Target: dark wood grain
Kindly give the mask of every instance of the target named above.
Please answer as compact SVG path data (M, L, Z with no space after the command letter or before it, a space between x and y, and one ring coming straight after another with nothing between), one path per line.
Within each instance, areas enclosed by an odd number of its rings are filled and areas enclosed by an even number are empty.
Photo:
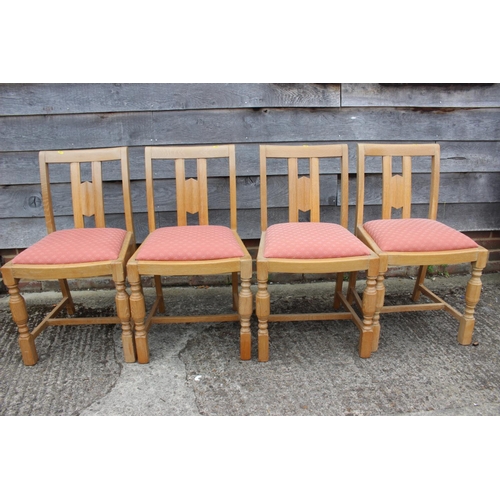
M87 113L104 113L198 109L282 107L340 107L340 84L326 84L240 83L116 83L90 84L80 83L60 84L0 84L0 115L41 115Z
M366 106L389 107L399 106L410 107L456 108L500 107L500 84L496 83L490 84L386 84L368 83L362 84L352 83L350 84L342 84L342 106L362 107Z
M441 151L441 172L500 172L500 141L452 142L440 141ZM22 151L18 152L6 152L0 153L0 185L36 184L40 183L38 160L38 151ZM236 150L236 172L238 176L254 176L259 175L259 144L238 144ZM132 180L144 180L144 146L129 147L130 174ZM347 142L349 149L349 169L353 174L356 170L356 142ZM69 174L62 169L58 172L52 171L51 176L51 183L68 182ZM117 172L104 169L105 179L114 180L119 178ZM173 178L172 172L155 169L157 177ZM415 171L429 171L429 166L418 162L414 162ZM380 167L372 167L367 164L367 172L378 171ZM269 175L282 174L285 172L270 170ZM213 175L225 175L222 171L210 173ZM317 144L311 140L308 144Z
M290 109L237 110L179 111L160 111L156 113L130 113L5 117L0 118L1 151L28 151L48 149L75 149L97 147L178 144L212 144L270 142L376 141L443 141L497 140L500 135L500 108L448 111L414 111L398 109L382 109L360 108L356 110L336 109Z

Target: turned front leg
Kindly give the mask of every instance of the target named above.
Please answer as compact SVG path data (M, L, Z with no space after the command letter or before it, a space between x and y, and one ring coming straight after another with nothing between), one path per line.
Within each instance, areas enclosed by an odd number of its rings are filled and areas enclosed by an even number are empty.
M256 313L258 320L258 360L262 362L268 361L269 357L269 343L268 324L268 320L270 313L270 296L268 292L267 277L258 280L258 290L256 296Z
M466 303L464 313L460 321L458 337L458 342L463 345L467 345L471 344L473 331L475 323L474 312L480 297L482 286L481 277L483 268L475 266L472 271L472 276L467 285L465 299Z
M385 294L385 287L384 282L385 276L385 272L378 274L376 282L376 299L375 310L373 318L373 333L372 352L376 352L378 348L380 336L380 314L384 304Z
M239 293L238 304L238 310L240 318L240 359L245 360L251 359L251 335L250 322L253 306L253 298L250 287L251 282L250 278L241 278L241 289Z
M23 363L27 366L35 365L38 361L38 355L36 350L34 338L30 333L28 327L28 317L25 300L20 294L18 286L19 280L17 279L9 280L4 277L5 282L10 296L9 303L13 319L17 326L19 334L19 338L18 340L21 352Z
M145 308L145 301L140 281L136 282L130 282L131 290L130 301L131 313L134 324L135 343L137 355L137 361L140 363L149 363L149 350L145 320L146 313Z
M366 287L363 294L362 306L363 318L363 324L360 336L359 345L359 356L362 358L369 358L371 354L373 345L373 320L376 308L377 296L376 284L377 282L376 276L367 276Z
M115 281L116 293L115 303L116 303L117 314L121 322L122 332L122 343L125 362L136 362L136 356L134 340L131 325L131 315L130 310L129 297L125 289L125 285L124 281Z

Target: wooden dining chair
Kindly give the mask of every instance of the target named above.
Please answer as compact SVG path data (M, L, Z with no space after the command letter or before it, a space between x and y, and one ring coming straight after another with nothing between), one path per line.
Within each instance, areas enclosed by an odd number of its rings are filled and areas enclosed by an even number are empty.
M145 147L146 186L148 209L149 234L128 263L128 275L131 287L131 312L135 327L135 339L139 363L149 363L148 332L152 324L164 323L213 322L240 321L240 358L246 360L251 358L251 343L250 320L252 312L252 295L250 287L252 274L252 259L237 232L235 145L214 145L216 146ZM230 273L232 278L232 306L236 313L186 316L159 315L165 311L161 276L174 276L217 275ZM175 178L175 189L177 225L157 227L153 172L154 170L172 170ZM229 180L229 193L223 188L228 196L229 220L228 226L209 223L209 204L208 173L211 168L217 168L217 175ZM156 299L147 317L141 281L141 276L154 276ZM211 199L222 198L224 194L216 189L211 193ZM187 175L187 165L196 169L192 176ZM239 277L242 285L239 290Z
M363 359L371 356L376 291L375 286L379 264L377 256L348 230L348 146L343 144L302 146L260 145L261 227L262 231L257 260L258 290L256 296L256 312L258 319L258 361L269 361L269 341L268 322L280 321L335 320L352 320L360 330L358 352ZM268 289L269 273L335 273L337 278L332 310L343 305L346 310L318 313L273 314L270 310L270 295ZM268 207L270 203L268 189L268 176L271 170L267 165L269 159L281 159L287 163L288 195L288 220L284 222L268 225ZM320 221L320 164L328 161L340 164L334 180L340 179L340 224ZM358 314L342 291L344 272L366 271L367 280L361 306L363 319ZM307 162L306 174L300 175L299 163ZM337 186L335 181L334 191L327 194L337 200ZM301 221L302 212L309 212L309 221Z
M375 320L373 351L377 351L379 340L379 314L385 313L444 309L459 321L458 343L465 345L471 344L474 325L474 310L481 293L481 275L488 258L488 251L460 232L437 220L440 173L440 146L436 144L358 144L357 155L357 171L358 181L356 227L356 235L380 256L380 268L377 280L377 302ZM468 283L465 298L465 312L461 313L426 287L424 283L428 266L464 263L472 263L472 277ZM384 278L389 266L418 266L419 269L412 295L413 304L384 305L385 286ZM365 164L370 157L374 157L382 172L382 195L381 218L364 222L365 194ZM428 168L421 164L419 171L425 170L430 173L428 213L426 217L415 217L415 206L412 210L412 164L427 161ZM418 303L422 294L431 301ZM400 166L395 174L395 157Z
M57 151L40 151L39 156L42 195L45 218L48 235L20 253L1 268L2 275L9 292L12 317L18 328L21 353L24 365L35 365L39 358L34 344L37 336L50 325L121 324L124 358L126 362L135 362L135 351L130 320L129 298L125 288L126 272L125 263L135 250L135 242L129 176L128 151L126 147L115 148ZM117 316L91 318L59 316L64 307L70 316L76 312L67 279L93 278L109 276L114 282L116 289L116 306ZM63 298L30 333L28 326L27 307L18 287L20 279L44 281L58 279ZM103 167L111 162L120 166L126 229L106 227L103 188ZM56 221L53 208L49 173L50 169L57 169L59 177L63 168L70 173L74 228L56 230ZM89 164L92 182L81 180L81 163ZM85 227L86 218L93 218L93 227Z

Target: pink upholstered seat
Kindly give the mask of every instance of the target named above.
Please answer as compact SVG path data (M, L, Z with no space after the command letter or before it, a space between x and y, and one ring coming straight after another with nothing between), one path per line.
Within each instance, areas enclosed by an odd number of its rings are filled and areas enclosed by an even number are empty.
M200 226L179 226L159 228L152 232L140 246L136 259L150 261L185 261L208 260L243 257L243 252L231 229L225 226L207 225Z
M11 262L15 264L47 265L72 264L90 262L99 262L117 259L121 250L126 234L125 230L114 228L79 228L52 232L36 243L16 256Z
M370 255L370 250L356 237L341 225L331 223L313 222L292 222L272 225L267 229L264 252L265 258L317 259L337 258Z
M383 251L412 252L447 251L474 248L479 246L470 238L445 224L429 219L409 218L407 219L387 219L370 221L364 224L364 228Z

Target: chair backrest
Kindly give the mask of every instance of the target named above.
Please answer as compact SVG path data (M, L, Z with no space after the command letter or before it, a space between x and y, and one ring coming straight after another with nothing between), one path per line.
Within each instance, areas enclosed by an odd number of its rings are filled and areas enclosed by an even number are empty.
M223 166L225 178L229 174L229 196L230 226L232 230L237 230L237 218L235 149L235 145L212 145L208 146L146 146L145 152L146 186L149 232L156 230L156 211L153 181L153 160L174 160L174 167L177 219L177 224L181 226L188 224L188 214L198 214L198 224L203 225L209 225L208 164L211 159L227 159L228 171ZM196 160L196 176L186 176L186 160Z
M430 189L428 218L436 220L437 214L439 189L440 161L440 144L358 144L357 155L357 191L356 226L363 223L365 197L365 165L367 157L380 157L382 162L382 210L381 219L387 219L392 218L393 209L401 209L401 218L411 218L412 194L412 160L416 157L430 157ZM401 174L393 174L393 157L401 157Z
M85 217L94 217L95 227L106 227L104 198L103 191L103 162L120 162L120 167L125 220L125 225L127 230L134 233L133 211L131 202L128 151L127 147L97 149L53 151L40 151L39 159L42 195L47 231L50 233L56 230L50 182L49 166L54 165L63 166L69 163L74 224L75 228L85 228ZM90 163L92 181L82 181L82 175L81 168L83 163Z
M348 222L348 146L344 144L336 145L260 145L260 183L261 205L261 230L266 231L268 224L268 203L267 160L273 158L286 158L288 163L288 222L299 222L299 212L310 212L310 222L320 222L320 159L340 158L340 183L341 187L340 200L341 207L340 214L340 224L347 228ZM299 175L299 159L308 160L309 175ZM335 201L337 198L337 190L333 194Z

